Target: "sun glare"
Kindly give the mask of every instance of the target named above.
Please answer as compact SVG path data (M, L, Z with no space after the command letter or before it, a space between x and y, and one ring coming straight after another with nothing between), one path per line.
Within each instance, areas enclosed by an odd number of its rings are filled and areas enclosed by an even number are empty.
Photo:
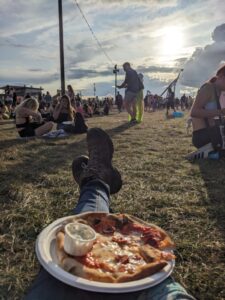
M161 39L162 37L161 44L162 54L166 56L175 56L178 54L179 54L183 47L183 34L181 28L173 26L174 27L166 27L162 30L162 34Z

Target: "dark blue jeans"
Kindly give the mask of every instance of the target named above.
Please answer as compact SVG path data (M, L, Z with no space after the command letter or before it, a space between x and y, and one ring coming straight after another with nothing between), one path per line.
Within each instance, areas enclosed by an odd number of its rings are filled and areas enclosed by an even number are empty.
M177 283L170 277L157 286L141 291L129 293L117 294L108 294L86 291L67 285L50 275L45 269L41 268L37 277L25 297L25 300L101 300L105 299L110 300L173 300L177 299L188 300L193 300L194 298L187 294L187 292ZM82 187L79 200L77 205L73 212L75 214L90 211L102 211L109 212L109 186L102 181L98 180L92 180Z

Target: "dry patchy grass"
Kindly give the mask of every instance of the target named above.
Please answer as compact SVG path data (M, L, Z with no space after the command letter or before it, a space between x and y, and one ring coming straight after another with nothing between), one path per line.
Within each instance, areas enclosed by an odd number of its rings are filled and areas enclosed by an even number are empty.
M163 112L152 114L146 113L143 124L132 126L127 126L125 113L89 119L89 127L99 126L106 130L112 138L115 146L114 164L121 170L124 183L122 190L110 200L112 208L115 212L127 212L143 219L157 224L169 232L177 244L176 256L177 260L174 275L175 279L185 286L189 292L199 299L225 299L225 243L225 218L224 189L225 175L224 171L225 161L203 161L193 164L185 160L184 156L193 149L191 145L191 137L187 136L184 126L185 119L165 120ZM34 251L34 243L39 232L47 225L59 217L68 215L78 199L79 191L72 178L70 167L73 158L77 155L86 153L85 135L79 135L60 140L36 140L24 141L17 138L13 123L0 126L1 169L0 174L0 198L1 206L0 249L1 257L0 262L1 274L0 291L1 299L21 299L37 273L39 267Z

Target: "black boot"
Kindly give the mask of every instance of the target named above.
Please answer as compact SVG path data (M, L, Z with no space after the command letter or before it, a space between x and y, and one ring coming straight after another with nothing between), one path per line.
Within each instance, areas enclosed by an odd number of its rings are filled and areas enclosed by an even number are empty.
M106 132L99 128L93 128L88 131L87 136L87 140L89 156L89 160L86 156L81 156L77 158L73 161L72 168L74 179L78 183L80 187L84 184L90 180L95 179L100 179L109 185L110 189L110 194L116 193L121 189L122 185L122 181L121 176L118 170L112 166L112 158L114 150L112 141Z

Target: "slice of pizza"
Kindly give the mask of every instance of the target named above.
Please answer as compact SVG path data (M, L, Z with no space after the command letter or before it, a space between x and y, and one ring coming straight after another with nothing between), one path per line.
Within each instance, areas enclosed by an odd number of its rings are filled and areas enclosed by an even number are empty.
M147 243L153 246L162 250L165 249L174 249L175 245L167 233L161 228L153 224L147 223L135 217L125 214L117 214L95 213L88 213L77 220L77 222L85 223L91 226L97 232L101 234L112 234L117 231L122 233L124 235L137 235L142 238L143 243Z
M175 257L172 253L163 251L167 246L174 247L174 244L165 232L159 227L145 223L135 218L123 214L116 215L101 213L88 213L88 214L77 217L76 222L84 223L92 227L97 233L97 238L91 250L85 256L78 257L67 254L64 249L64 234L63 226L56 234L56 248L59 261L63 269L77 276L90 280L102 282L109 282L113 283L133 281L149 276L163 269L169 261L173 260Z

